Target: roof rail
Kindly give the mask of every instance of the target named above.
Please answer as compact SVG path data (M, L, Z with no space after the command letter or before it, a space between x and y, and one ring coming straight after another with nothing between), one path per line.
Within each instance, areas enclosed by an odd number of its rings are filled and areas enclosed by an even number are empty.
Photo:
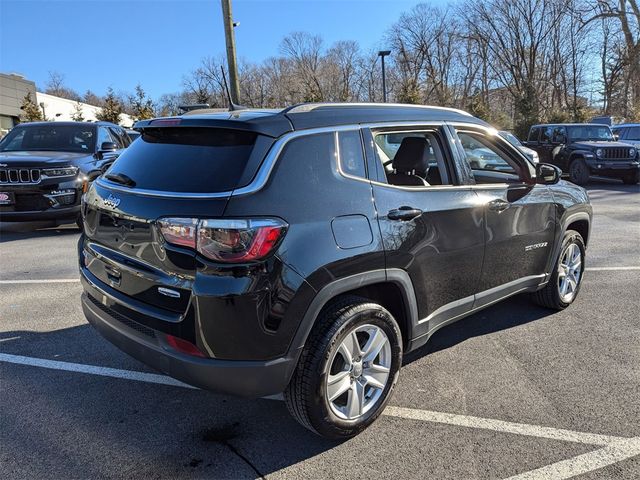
M369 107L392 108L399 108L397 107L408 108L437 109L455 112L468 116L472 116L468 112L461 110L452 108L436 106L411 104L393 103L350 102L352 103L344 102L310 102L308 103L301 103L283 109L280 113L284 114L293 113L302 113L309 112L322 107Z

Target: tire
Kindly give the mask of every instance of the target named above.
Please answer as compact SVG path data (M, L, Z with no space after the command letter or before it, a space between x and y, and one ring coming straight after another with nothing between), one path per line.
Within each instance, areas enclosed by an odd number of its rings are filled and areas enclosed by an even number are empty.
M575 299L578 295L583 277L585 264L585 249L584 242L581 236L577 231L567 230L564 236L558 259L556 261L554 271L546 286L533 294L533 299L537 304L550 309L562 310L568 307ZM567 256L573 253L579 253L579 270L572 267L568 269L562 265L577 265L568 260ZM569 278L575 279L575 285L573 288L569 287L572 291L570 295L563 295L563 281L571 283ZM566 272L572 272L572 276L568 276Z
M398 324L390 313L380 305L359 297L350 296L341 298L324 309L319 316L316 324L307 341L289 385L284 393L285 403L292 416L302 425L318 435L334 440L348 439L362 432L381 414L390 398L397 380L402 360L402 337ZM354 362L346 362L344 354L357 350L352 340L357 339L359 349L369 346L373 338L384 340L386 336L387 343L380 342L380 354L375 354L375 347L369 355L361 352L361 360ZM332 400L328 393L332 389L335 395L344 390ZM367 379L380 383L376 386L367 383ZM384 368L388 368L388 374L384 380ZM355 402L356 398L364 398L364 402ZM330 387L329 380L335 380Z
M622 179L623 183L627 185L634 185L640 183L640 172L636 172L636 173L625 175Z
M80 230L81 234L84 231L84 227L82 218L83 217L79 216L76 219L76 224Z
M569 177L570 181L578 185L586 185L589 180L590 173L589 169L584 160L580 159L576 159L571 162L569 169Z

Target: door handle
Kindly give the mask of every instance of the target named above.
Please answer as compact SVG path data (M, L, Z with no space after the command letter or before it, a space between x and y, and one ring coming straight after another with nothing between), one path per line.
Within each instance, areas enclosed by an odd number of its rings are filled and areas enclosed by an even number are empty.
M399 220L406 221L411 220L421 215L423 211L419 209L407 206L403 206L399 208L388 211L388 218L391 220Z
M510 204L510 203L504 200L500 199L497 199L490 202L489 203L489 209L493 211L501 212L509 208Z

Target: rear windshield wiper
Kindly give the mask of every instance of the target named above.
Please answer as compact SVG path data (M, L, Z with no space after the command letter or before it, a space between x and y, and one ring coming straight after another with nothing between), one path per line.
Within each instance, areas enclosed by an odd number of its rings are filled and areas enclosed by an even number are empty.
M133 187L137 184L135 181L126 175L121 173L108 173L104 175L106 179L126 186Z

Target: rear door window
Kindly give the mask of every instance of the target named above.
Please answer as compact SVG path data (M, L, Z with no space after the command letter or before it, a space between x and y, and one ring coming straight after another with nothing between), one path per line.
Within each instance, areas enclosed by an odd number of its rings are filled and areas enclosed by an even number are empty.
M130 145L113 164L108 173L122 173L135 181L135 188L173 192L211 193L232 190L243 185L238 184L242 178L252 178L255 171L243 175L248 164L256 171L260 162L249 161L258 137L255 133L236 130L196 127L167 127L146 129L138 140Z

